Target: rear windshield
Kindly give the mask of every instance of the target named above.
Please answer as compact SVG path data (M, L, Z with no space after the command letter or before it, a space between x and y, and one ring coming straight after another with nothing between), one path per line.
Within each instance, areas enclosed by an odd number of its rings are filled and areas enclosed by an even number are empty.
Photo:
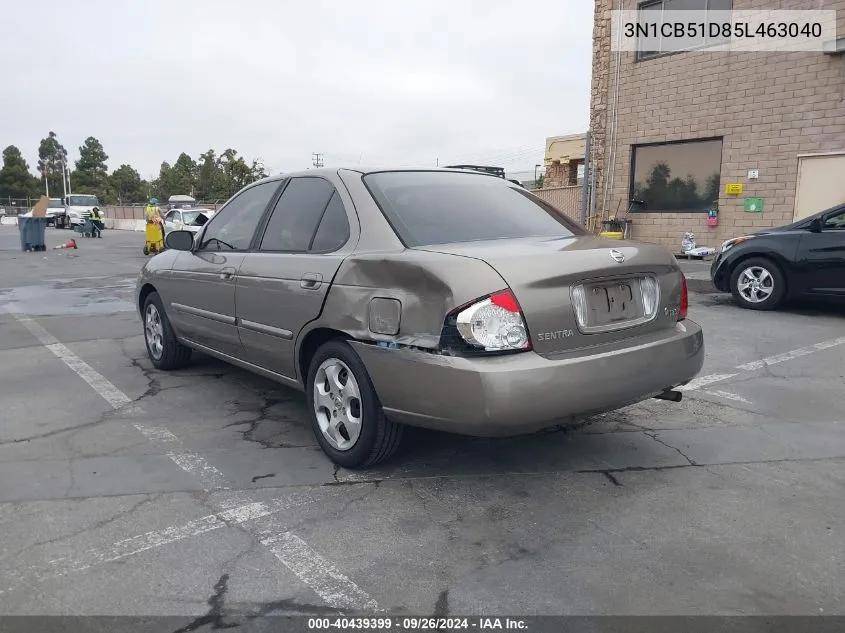
M453 172L405 171L373 173L365 176L363 180L403 243L409 247L484 240L535 237L569 237L586 234L585 230L551 206L532 197L526 192L503 179L481 174L469 174Z

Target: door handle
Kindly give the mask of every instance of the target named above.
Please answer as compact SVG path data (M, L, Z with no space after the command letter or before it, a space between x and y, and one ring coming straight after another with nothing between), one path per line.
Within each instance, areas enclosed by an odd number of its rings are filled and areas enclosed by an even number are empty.
M235 273L235 268L223 268L220 273L219 276L220 279L226 281L230 280L234 277Z
M316 289L320 287L322 282L322 275L318 273L304 273L301 278L300 283L301 287L307 289Z

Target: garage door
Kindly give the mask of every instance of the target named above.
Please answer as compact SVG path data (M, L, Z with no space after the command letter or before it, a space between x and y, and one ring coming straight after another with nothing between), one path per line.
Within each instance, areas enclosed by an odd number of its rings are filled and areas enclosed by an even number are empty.
M823 210L845 202L845 157L845 153L799 157L798 179L794 211L794 221L798 220Z

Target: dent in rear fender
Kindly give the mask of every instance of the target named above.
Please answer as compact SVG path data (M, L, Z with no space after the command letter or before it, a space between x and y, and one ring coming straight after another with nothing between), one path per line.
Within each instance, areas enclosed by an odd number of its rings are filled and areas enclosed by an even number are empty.
M392 341L400 344L433 349L437 347L446 315L456 308L482 296L501 290L506 285L500 275L484 262L457 256L410 250L388 253L364 253L351 256L344 260L329 290L320 318L308 326L308 331L317 327L326 327L342 331L356 339L366 341ZM398 333L392 336L376 334L370 330L369 318L371 301L376 298L393 299L401 303L401 320Z

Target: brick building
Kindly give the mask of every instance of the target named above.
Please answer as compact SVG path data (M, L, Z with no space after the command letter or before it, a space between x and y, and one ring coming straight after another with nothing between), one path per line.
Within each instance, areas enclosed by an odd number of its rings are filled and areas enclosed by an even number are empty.
M626 209L631 195L647 199L647 210L630 214L632 238L662 243L678 251L684 231L694 231L698 245L717 246L726 238L762 228L784 224L845 201L845 57L840 39L831 52L754 52L698 50L668 53L619 52L611 48L611 10L672 9L680 0L596 0L595 11L590 129L596 215L605 217ZM733 9L836 9L838 37L845 37L845 0L733 0ZM731 0L682 0L683 8L731 8ZM718 200L718 226L708 226L707 211ZM742 185L742 194L726 194L727 185Z
M578 185L583 175L585 152L586 134L576 134L572 135L548 137L545 142L544 163L544 187L548 188L574 186Z

